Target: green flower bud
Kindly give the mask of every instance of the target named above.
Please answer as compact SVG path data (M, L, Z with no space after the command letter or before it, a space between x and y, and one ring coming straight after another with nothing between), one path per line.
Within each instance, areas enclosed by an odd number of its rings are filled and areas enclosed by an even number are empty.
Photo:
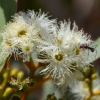
M5 73L3 73L3 75L4 79L8 77L8 73L9 73L7 69Z
M24 77L24 72L20 71L19 73L18 71L17 77L18 81L22 81Z
M10 76L16 76L18 72L18 69L15 68L14 70L13 68L10 74Z
M88 67L87 69L86 67L84 71L86 76L88 76L90 73L90 68Z
M7 98L12 94L13 90L13 89L9 87L7 88L6 89L3 94L2 98L6 99Z
M30 89L31 88L36 84L36 80L34 79L32 79L28 77L28 78L25 79L22 83L23 83L23 87L25 91Z
M92 74L91 78L94 80L95 79L97 79L97 75L96 74Z

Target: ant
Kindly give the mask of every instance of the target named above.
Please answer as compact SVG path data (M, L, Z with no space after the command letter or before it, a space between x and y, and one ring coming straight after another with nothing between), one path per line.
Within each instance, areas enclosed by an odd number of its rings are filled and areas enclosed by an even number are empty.
M91 47L90 46L86 44L84 44L80 45L80 48L87 49L88 49L92 52L96 51L95 50L95 48ZM96 44L96 46L97 46L97 45Z

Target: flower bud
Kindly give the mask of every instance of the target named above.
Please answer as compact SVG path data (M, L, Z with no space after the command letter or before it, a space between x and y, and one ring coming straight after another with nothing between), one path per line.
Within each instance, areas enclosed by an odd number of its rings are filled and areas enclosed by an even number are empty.
M93 79L93 80L97 78L97 75L96 74L92 74L91 78Z
M30 89L31 88L36 84L36 80L34 79L32 79L28 77L28 78L25 79L22 83L23 83L23 87L25 91Z
M3 73L3 78L7 78L8 76L9 71L8 73L7 69L5 73Z
M13 68L10 74L10 76L16 76L18 72L18 69L15 68L14 70Z
M24 77L24 72L20 71L19 73L18 71L17 77L18 81L22 81Z
M12 94L13 90L13 89L9 87L7 88L6 89L3 94L2 98L6 99L6 98Z
M89 67L84 70L86 71L84 71L87 76L90 74L90 68Z

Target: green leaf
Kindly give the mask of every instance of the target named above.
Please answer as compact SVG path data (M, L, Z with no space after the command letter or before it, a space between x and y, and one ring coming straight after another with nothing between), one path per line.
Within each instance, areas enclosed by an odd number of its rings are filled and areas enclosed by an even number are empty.
M95 55L97 60L100 56L100 38L98 38L92 45L92 47L93 45L96 53ZM96 49L95 47L96 45Z
M14 15L15 11L16 13L16 0L0 0L0 32L2 30L4 25L11 20L11 16ZM4 65L7 58L5 54L4 58L1 54L0 56L1 57L0 60L0 71L1 71ZM2 40L2 39L0 36L0 44ZM1 49L0 52L2 52Z
M0 0L0 30L2 30L3 26L7 23L5 22L9 22L10 21L12 14L13 16L16 11L16 0Z
M91 62L95 61L96 60L100 57L100 38L99 37L96 41L95 40L91 46L91 47L95 49L94 52L89 52L92 53L92 57L90 54L91 58ZM94 57L95 57L95 58L94 59Z

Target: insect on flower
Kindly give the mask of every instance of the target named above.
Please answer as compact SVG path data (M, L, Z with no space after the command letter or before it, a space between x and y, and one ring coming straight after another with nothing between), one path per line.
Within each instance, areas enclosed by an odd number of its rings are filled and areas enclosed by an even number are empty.
M92 52L94 52L96 47L98 46L96 45L95 44L95 48L91 47L90 46L86 44L83 44L79 46L81 47L79 48L88 49Z

